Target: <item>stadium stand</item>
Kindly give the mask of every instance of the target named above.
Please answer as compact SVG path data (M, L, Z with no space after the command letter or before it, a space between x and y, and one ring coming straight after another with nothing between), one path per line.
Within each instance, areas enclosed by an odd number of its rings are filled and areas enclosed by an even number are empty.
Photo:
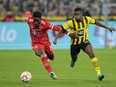
M0 20L3 21L4 21L5 16L7 16L8 12L12 12L11 13L15 18L16 21L24 21L25 19L25 11L28 10L32 12L39 9L40 10L42 11L43 15L49 19L50 17L51 21L53 17L53 20L59 20L57 19L62 20L60 19L64 20L68 18L67 17L71 16L72 14L73 9L78 6L79 7L83 8L85 12L86 12L86 11L90 13L91 15L92 16L98 19L103 19L102 7L103 3L104 0L0 0ZM109 10L108 8L109 13L109 17L110 19L114 19L114 20L116 19L115 14L116 16L116 0L108 0L110 1L109 4ZM57 16L58 18L55 17Z

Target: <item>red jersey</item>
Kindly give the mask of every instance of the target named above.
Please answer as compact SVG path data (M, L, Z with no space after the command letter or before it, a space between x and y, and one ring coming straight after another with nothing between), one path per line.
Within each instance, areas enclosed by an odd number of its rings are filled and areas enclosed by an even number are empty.
M57 31L61 30L60 29L60 27L53 24L50 24L47 20L42 18L41 21L40 25L37 27L34 26L34 21L32 15L28 12L26 12L27 20L27 22L30 28L30 36L33 44L33 42L35 42L45 44L50 44L49 38L48 35L48 30L51 29Z

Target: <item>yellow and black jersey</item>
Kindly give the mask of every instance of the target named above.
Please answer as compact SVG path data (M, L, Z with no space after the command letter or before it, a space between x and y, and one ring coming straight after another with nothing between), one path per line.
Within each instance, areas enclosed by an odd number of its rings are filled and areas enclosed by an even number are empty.
M92 18L87 16L83 16L83 20L81 22L77 22L74 17L72 20L66 21L68 22L62 25L62 26L65 30L70 29L70 33L72 33L77 32L75 33L79 36L78 37L77 39L71 39L71 44L75 44L73 45L79 44L87 40L88 40L88 28L89 24L95 24L96 20L95 22L95 19Z

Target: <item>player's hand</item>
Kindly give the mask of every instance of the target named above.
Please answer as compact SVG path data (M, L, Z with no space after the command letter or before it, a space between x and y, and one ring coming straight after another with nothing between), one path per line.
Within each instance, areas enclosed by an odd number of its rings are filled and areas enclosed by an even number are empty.
M57 40L56 38L53 42L53 44L57 44Z
M27 18L31 17L32 17L32 16L30 11L26 11L26 17L29 17Z
M75 33L77 32L73 33L69 33L70 38L74 38L74 39L78 38L78 35Z
M115 31L116 31L116 28L114 27L113 27L109 28L109 30L110 32Z

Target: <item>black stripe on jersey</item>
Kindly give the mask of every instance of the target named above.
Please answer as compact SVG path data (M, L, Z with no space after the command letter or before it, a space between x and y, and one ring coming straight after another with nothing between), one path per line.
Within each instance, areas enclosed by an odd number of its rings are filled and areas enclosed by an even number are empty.
M76 44L80 43L79 42L79 38L78 36Z
M74 27L74 31L76 31L76 27L75 24L74 19L72 19L73 27Z
M81 43L83 43L84 37L81 38Z
M84 28L84 19L82 22L82 28Z
M80 24L81 23L77 22L78 26L78 29L80 29Z
M85 33L85 42L87 39L87 33Z
M73 40L72 44L74 45L75 39L73 37L72 42Z
M88 21L86 17L84 17L87 24L88 24Z

